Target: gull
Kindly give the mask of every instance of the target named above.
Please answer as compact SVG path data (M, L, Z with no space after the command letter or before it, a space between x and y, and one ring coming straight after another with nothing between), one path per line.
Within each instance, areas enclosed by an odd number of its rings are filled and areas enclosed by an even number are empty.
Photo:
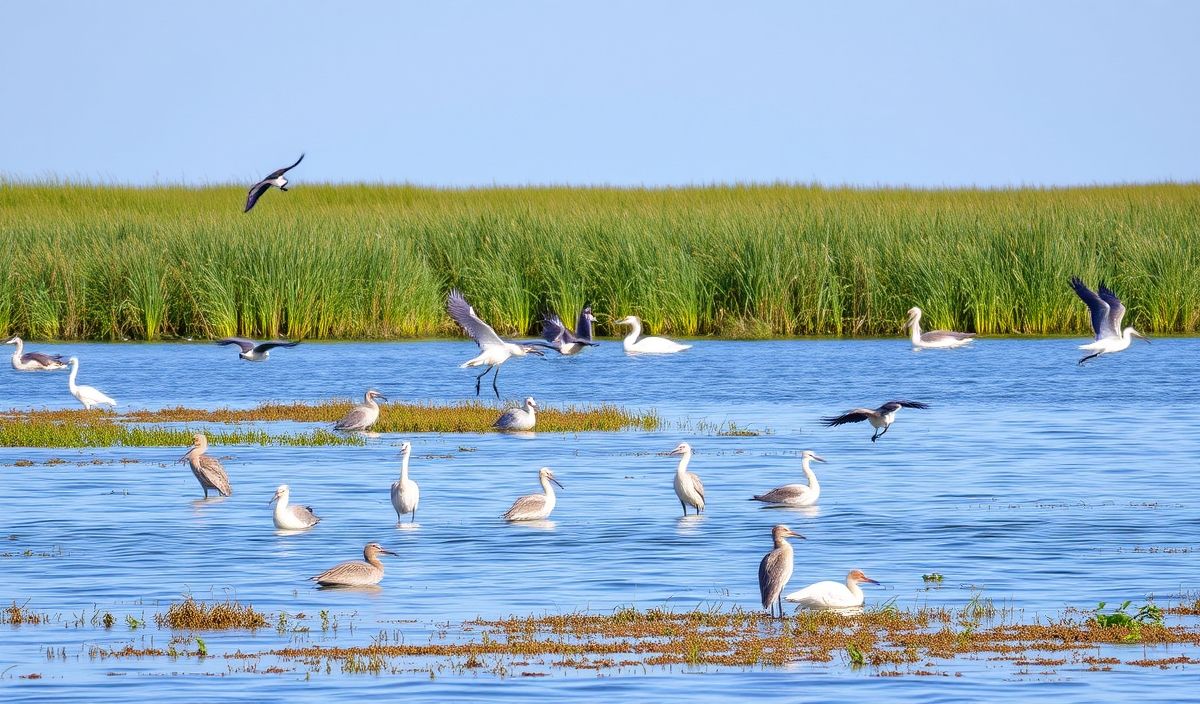
M686 510L689 505L695 508L697 515L703 511L705 504L705 492L703 484L697 474L686 470L692 456L692 448L688 443L682 442L668 454L681 456L674 480L674 490L683 508L684 516L688 515Z
M311 507L289 505L290 491L288 485L284 484L279 486L269 504L274 503L273 521L276 528L283 530L304 530L316 525L321 519L314 514Z
M374 542L366 544L363 553L365 562L355 560L343 562L324 572L309 579L321 586L368 586L377 584L384 577L384 566L378 558L379 554L394 555L398 554L384 548L378 543Z
M460 292L455 289L449 293L447 306L449 314L476 343L480 349L480 354L462 364L460 368L486 366L485 371L476 377L476 392L479 396L481 379L491 371L495 370L492 383L497 399L500 398L497 386L499 366L513 356L522 357L528 354L544 356L543 352L528 344L517 344L503 340L496 333L493 328L479 318ZM535 343L545 347L550 345L543 343Z
M518 498L503 515L504 519L511 522L516 521L539 521L548 517L556 505L556 497L551 483L563 488L557 480L549 467L542 467L539 471L539 480L544 493L540 494L531 494Z
M363 405L356 406L351 410L333 427L337 430L346 431L364 431L377 422L381 410L375 399L388 400L382 393L374 389L370 389L365 393Z
M855 408L839 416L822 418L821 421L828 427L832 427L867 420L876 430L871 439L873 443L885 434L895 419L895 415L900 408L929 409L927 404L915 401L895 400L886 403L875 409Z
M1101 282L1098 294L1092 291L1077 277L1072 277L1071 284L1077 294L1089 308L1091 324L1095 337L1093 342L1080 346L1079 349L1094 352L1078 360L1080 365L1100 355L1122 351L1130 345L1134 336L1149 343L1149 339L1139 333L1132 327L1121 328L1121 323L1126 309L1113 292Z
M249 212L254 206L260 197L273 186L277 187L282 191L287 191L288 180L283 175L299 164L304 157L303 152L298 160L290 166L274 171L265 178L255 184L249 189L244 212Z
M258 362L266 361L269 356L270 350L279 347L289 348L297 346L300 342L291 342L283 340L276 340L260 343L250 339L237 337L229 337L216 341L215 344L223 346L230 345L237 345L241 350L239 357L247 361Z
M231 496L231 487L226 473L220 462L215 458L204 454L208 448L207 436L202 433L195 433L193 440L193 444L185 455L180 458L179 462L188 461L194 475L201 486L207 500L209 489L214 490L220 495Z
M550 347L565 355L574 355L580 353L587 346L595 346L599 344L592 341L592 324L596 319L590 306L585 306L579 316L574 334L567 329L558 314L551 314L544 317L542 322L543 330L543 339L550 343Z
M767 608L773 617L775 607L778 603L780 619L784 616L780 594L793 573L793 549L787 541L789 537L804 539L804 536L794 532L785 525L775 525L772 531L774 549L765 555L760 563L758 575L762 608Z
M525 431L532 430L536 422L536 410L538 405L533 397L526 397L523 408L509 408L494 422L492 427L502 430Z
M858 584L864 582L878 585L878 582L868 577L858 569L849 571L845 584L833 581L821 581L786 595L784 599L810 609L850 609L863 606L864 595Z
M693 345L684 345L662 337L646 337L638 339L642 331L642 322L638 317L632 315L615 322L616 325L628 325L632 328L630 333L624 338L623 343L624 350L628 353L657 354L677 353L690 348Z
M110 405L115 409L117 402L110 397L92 386L75 384L79 368L79 359L73 356L68 359L68 363L71 369L68 380L68 387L71 394L84 405L86 411L97 405Z
M4 343L16 345L12 358L12 367L19 371L48 371L65 369L68 365L67 361L60 355L52 355L36 352L24 352L23 348L24 344L19 336L14 336Z
M816 476L810 465L810 461L814 460L824 463L825 460L809 449L802 452L802 469L808 481L808 485L800 484L790 484L778 487L763 494L754 496L751 500L760 501L765 503L796 507L810 506L816 503L820 495L820 486Z
M913 307L908 312L908 319L905 325L910 328L912 347L918 349L949 348L960 347L971 343L975 337L975 333L967 333L939 330L922 333L920 327L922 312L919 307Z
M419 488L416 482L410 479L408 475L411 450L411 443L406 441L401 444L402 463L400 478L391 485L391 501L399 520L405 514L412 513L412 522L415 522L415 514L419 501Z

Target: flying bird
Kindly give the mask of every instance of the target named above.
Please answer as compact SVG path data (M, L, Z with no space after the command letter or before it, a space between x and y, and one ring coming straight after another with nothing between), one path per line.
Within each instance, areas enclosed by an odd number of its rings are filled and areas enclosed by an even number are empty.
M282 191L287 191L288 180L283 175L299 164L304 158L303 152L299 159L290 166L276 170L260 181L255 184L249 189L246 203L244 213L251 210L262 195L273 186L277 187Z
M919 307L913 307L908 312L908 319L905 325L910 328L912 346L916 349L951 348L961 347L972 342L975 337L975 333L967 333L939 330L921 333L920 322L923 313Z
M291 342L283 340L273 340L261 343L249 339L236 337L229 337L216 341L215 344L223 346L230 345L237 345L241 350L239 357L247 361L258 362L267 361L270 350L280 347L289 348L297 346L299 341Z
M521 357L531 354L544 356L543 352L530 344L518 344L502 340L490 325L481 320L463 296L458 290L452 290L449 295L447 305L448 313L477 344L480 349L480 354L462 364L460 368L486 366L485 371L476 377L476 392L479 396L481 379L494 369L492 385L497 398L500 398L497 385L499 366L512 357ZM545 347L550 346L544 343L534 343Z
M575 333L568 330L557 314L548 314L542 319L543 338L548 342L550 347L565 355L574 355L580 353L587 346L595 346L599 344L592 341L592 324L596 319L590 306L585 306L582 310L577 321Z
M1139 333L1132 327L1121 328L1121 324L1126 308L1111 290L1101 283L1098 294L1092 291L1077 277L1072 277L1070 284L1089 309L1091 324L1095 337L1093 342L1080 346L1079 349L1092 352L1079 360L1078 364L1082 365L1089 360L1104 354L1119 352L1130 346L1133 336L1150 343L1149 339Z
M886 403L875 409L857 408L849 411L839 416L822 418L821 421L828 427L833 427L849 423L868 421L872 427L876 429L871 439L873 443L886 432L894 420L897 412L900 408L929 409L927 404L915 401L895 400Z

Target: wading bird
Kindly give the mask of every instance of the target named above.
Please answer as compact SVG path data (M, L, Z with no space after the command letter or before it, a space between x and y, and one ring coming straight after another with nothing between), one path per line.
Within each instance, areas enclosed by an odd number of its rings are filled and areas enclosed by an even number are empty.
M920 327L922 312L919 307L913 307L908 312L908 318L906 326L910 328L912 347L918 349L949 348L960 347L971 343L975 337L975 333L967 333L939 330L922 333Z
M411 451L411 443L405 440L401 447L402 464L400 478L391 485L391 501L399 521L403 515L411 513L411 519L415 524L415 515L419 502L419 488L416 482L408 478L409 462Z
M335 424L334 429L344 431L365 431L378 421L381 409L374 399L388 400L382 393L374 389L369 389L365 394L363 404L353 408L340 420Z
M802 455L802 469L808 481L808 485L798 484L791 484L780 486L761 495L754 496L752 500L759 501L770 504L798 507L810 506L816 503L820 495L820 485L815 474L811 469L810 461L815 460L823 463L827 461L810 450L805 450Z
M23 352L24 343L20 337L14 336L4 343L16 345L12 358L12 367L19 371L48 371L65 369L68 365L67 361L60 355L52 355L36 352Z
M680 352L692 347L692 345L684 345L662 337L646 337L638 339L642 331L642 322L638 317L630 315L614 323L618 325L628 325L632 328L630 333L624 338L623 343L624 350L628 353L651 354L663 354Z
M505 410L499 418L494 422L493 427L501 430L522 431L532 430L535 426L537 403L533 397L526 397L523 408L512 408Z
M321 586L368 586L378 584L384 576L384 566L377 556L382 554L395 556L397 553L386 549L376 542L366 544L363 553L365 562L354 560L343 562L324 572L309 579Z
M273 186L277 187L282 191L287 191L288 180L284 176L285 173L294 168L303 160L304 154L302 153L299 159L290 166L274 171L265 178L255 184L249 189L246 203L244 213L249 212L254 206L260 197Z
M205 498L208 499L208 493L210 489L226 497L231 496L231 487L227 474L219 461L215 458L204 454L208 448L207 436L202 433L195 433L193 443L186 454L180 458L179 462L187 461L195 477L204 491Z
M1079 360L1078 365L1099 356L1121 351L1130 346L1133 336L1150 343L1149 339L1139 333L1132 327L1121 328L1121 323L1126 309L1113 292L1101 282L1098 294L1092 291L1077 277L1072 277L1070 284L1089 309L1091 324L1095 337L1094 342L1079 346L1079 349L1092 352Z
M452 289L448 297L447 307L449 314L476 343L480 349L480 354L462 364L460 368L486 366L485 371L476 377L476 392L479 396L481 379L495 369L492 383L497 399L500 397L497 385L499 366L512 357L522 357L528 354L544 356L543 352L532 345L526 344L517 344L503 340L495 332L493 328L479 318L460 292ZM543 343L536 343L545 346L549 346Z
M215 344L223 346L230 345L237 345L241 350L239 357L244 360L254 362L266 361L271 350L278 347L289 348L297 346L300 342L291 342L283 340L273 340L261 343L249 339L236 337L229 337L216 341Z
M760 563L758 575L762 606L774 616L774 608L778 605L779 617L783 618L784 614L780 594L793 573L793 549L787 541L789 537L804 539L804 536L794 532L785 525L775 525L772 531L774 549L765 555Z
M680 456L674 480L674 490L680 501L685 517L689 505L695 508L697 515L703 511L705 504L705 492L703 484L697 474L686 470L693 453L691 446L687 442L682 442L668 454L674 456Z
M820 420L828 427L835 427L843 424L860 422L866 419L875 430L870 441L874 442L885 434L890 426L894 422L897 411L901 408L928 409L928 405L920 402L901 400L895 400L886 403L875 409L857 408L835 417L825 417Z
M564 355L574 355L580 353L587 346L595 346L599 344L592 341L592 324L596 319L590 306L585 306L579 315L574 333L567 329L558 314L551 314L544 317L542 322L543 336L551 348Z
M880 584L856 569L849 572L844 584L833 581L821 581L784 596L784 600L798 604L803 607L811 609L849 609L863 606L865 597L858 583Z
M552 484L564 488L556 479L550 468L544 467L539 470L539 480L544 493L523 496L517 499L503 516L506 521L536 521L545 519L549 516L556 504L556 496Z
M295 505L289 505L290 490L287 484L279 485L269 505L275 503L273 514L273 523L277 529L286 530L304 530L316 525L321 519L314 514L311 507Z
M77 357L72 356L67 360L71 369L68 380L68 387L71 394L84 405L86 411L97 405L109 405L115 409L117 404L115 400L93 387L85 385L77 385L76 380L79 368L79 362Z

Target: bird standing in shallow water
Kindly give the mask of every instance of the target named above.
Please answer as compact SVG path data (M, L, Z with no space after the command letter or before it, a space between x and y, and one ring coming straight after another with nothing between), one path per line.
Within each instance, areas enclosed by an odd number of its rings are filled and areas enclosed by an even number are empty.
M759 501L770 504L798 507L810 506L816 503L820 495L820 485L815 474L811 468L810 461L814 460L824 463L825 460L810 450L805 450L802 455L802 469L808 481L808 485L798 484L790 484L778 487L764 494L754 496L751 500Z
M1071 284L1077 294L1089 308L1091 324L1095 337L1093 342L1080 346L1079 349L1092 352L1079 360L1079 365L1099 356L1121 351L1129 347L1134 336L1149 343L1149 339L1139 333L1132 327L1120 328L1126 308L1110 289L1101 283L1098 294L1092 291L1077 277L1072 277Z
M201 433L194 434L193 444L185 455L178 460L181 462L188 461L194 475L204 491L207 500L209 489L213 490L226 497L231 496L231 487L225 470L217 459L204 454L208 448L207 437Z
M878 582L868 577L858 569L849 571L845 584L832 581L822 581L786 595L784 599L810 609L849 609L863 606L865 596L857 584L865 582L878 585Z
M790 537L804 539L804 536L794 532L785 525L775 525L772 531L774 549L765 555L760 563L758 575L762 607L768 609L774 616L774 607L778 604L780 619L784 615L780 594L792 575L794 562L792 546L786 540Z
M285 173L294 168L304 159L303 152L298 160L291 165L274 171L262 180L256 183L249 189L245 206L244 213L248 213L254 206L260 197L273 186L277 187L286 193L288 181L284 176Z
M368 586L378 584L384 576L384 567L377 555L384 554L394 556L398 554L384 548L378 543L373 542L366 545L363 552L365 562L355 560L343 562L318 575L308 578L321 586Z
M409 460L411 452L411 443L406 441L401 445L402 462L400 478L391 485L391 501L399 521L404 514L412 513L412 522L415 523L415 515L419 502L419 487L415 481L409 479Z
M894 421L897 411L901 408L928 409L928 405L920 402L901 400L895 400L886 403L875 409L859 408L853 409L839 416L822 418L821 422L830 427L867 420L872 427L876 429L871 438L872 443L883 436Z
M97 405L109 405L115 409L116 401L94 387L86 385L77 385L76 380L79 368L79 359L73 356L67 361L71 369L68 379L68 387L71 394L84 405L86 411Z
M674 480L674 490L681 503L685 517L689 505L695 508L697 514L703 512L705 504L705 492L703 484L697 474L686 470L692 456L692 448L688 443L682 442L668 454L674 456L681 456Z

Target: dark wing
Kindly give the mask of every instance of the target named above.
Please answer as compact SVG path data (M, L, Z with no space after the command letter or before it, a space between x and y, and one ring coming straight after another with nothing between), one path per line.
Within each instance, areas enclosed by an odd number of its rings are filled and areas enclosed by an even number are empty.
M296 346L301 343L298 341L272 340L267 342L262 343L255 346L255 349L259 351L265 352L278 347L290 348Z
M460 292L456 289L451 291L448 297L447 308L449 314L480 347L491 346L499 346L504 344L503 340L499 337L491 327L479 318Z
M242 352L250 352L257 344L255 341L243 338L233 337L228 338L224 338L215 342L218 345L236 345L240 348Z
M783 550L773 550L762 558L759 568L759 581L761 601L764 608L769 608L774 599L784 586L781 582L783 568Z
M246 204L244 209L244 213L249 212L254 206L263 193L267 191L271 185L266 179L257 183L249 189Z
M290 166L276 170L269 175L265 180L272 180L281 176L299 164L304 159L304 154L302 153L298 160Z
M23 353L21 358L23 362L35 361L42 366L51 366L54 364L66 364L61 355L49 355L44 353L34 352Z
M866 420L877 413L875 410L869 409L858 408L850 411L839 416L831 417L824 417L819 420L828 427L835 427L843 424L859 422Z
M921 409L928 409L929 405L921 402L902 400L894 400L885 405L908 408Z
M1109 305L1110 310L1107 317L1107 321L1109 328L1107 336L1116 336L1120 335L1121 325L1126 309L1122 303L1111 290L1107 288L1105 284L1101 283L1099 289L1099 296L1103 301Z
M1077 294L1089 308L1092 327L1097 340L1110 336L1114 336L1118 333L1109 334L1109 321L1110 305L1094 292L1089 289L1078 277L1071 277L1071 285Z
M551 314L543 317L542 322L542 335L543 339L553 344L560 345L564 340L560 339L566 331L564 326L560 318L557 314Z
M575 333L576 338L583 343L592 339L592 329L591 322L588 318L592 311L590 306L585 306L582 310L578 318Z

